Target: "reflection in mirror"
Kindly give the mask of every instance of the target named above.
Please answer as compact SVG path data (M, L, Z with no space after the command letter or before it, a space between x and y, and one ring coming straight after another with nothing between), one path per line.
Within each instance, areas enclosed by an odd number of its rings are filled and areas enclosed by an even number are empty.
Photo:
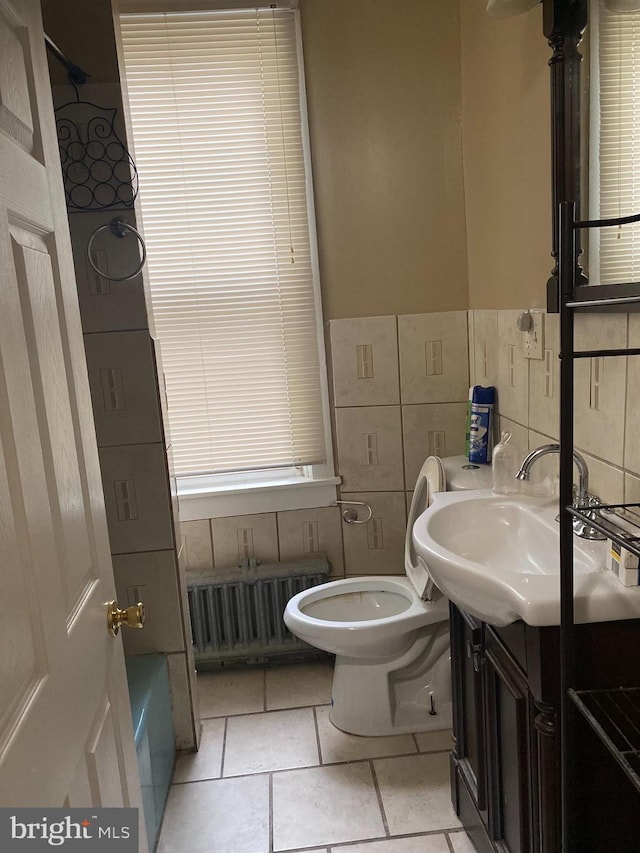
M586 144L583 148L583 157L588 150L589 169L583 169L583 177L588 179L588 210L582 210L590 219L615 218L640 212L640 0L589 0L589 22L583 51L589 71L589 103L583 102L583 117L588 114L588 122L582 122ZM589 245L581 260L591 284L607 284L640 280L640 223L620 227L596 229L589 233Z

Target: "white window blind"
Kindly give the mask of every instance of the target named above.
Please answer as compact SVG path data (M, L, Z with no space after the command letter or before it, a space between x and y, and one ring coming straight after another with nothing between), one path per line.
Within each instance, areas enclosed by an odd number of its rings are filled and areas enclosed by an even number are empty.
M246 471L325 463L325 447L318 326L319 300L314 290L302 128L295 10L266 8L167 13L120 13L121 47L137 168L153 313L166 379L170 430L177 476Z
M596 143L594 149L598 157L598 175L599 193L595 193L600 206L595 214L603 218L624 216L640 212L640 15L610 12L602 0L592 5L593 32L592 39L598 44L593 56L597 58L596 74L592 74L592 86L599 84L599 96L594 103L596 115ZM628 225L618 228L604 228L596 231L588 238L597 243L594 257L599 259L599 269L595 270L597 279L590 275L594 283L614 283L640 280L640 225Z

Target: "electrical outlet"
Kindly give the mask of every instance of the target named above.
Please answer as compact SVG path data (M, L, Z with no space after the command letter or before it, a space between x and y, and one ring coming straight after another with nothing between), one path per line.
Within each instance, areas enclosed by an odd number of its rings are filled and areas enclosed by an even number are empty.
M544 313L540 311L536 311L532 309L530 314L531 322L529 329L524 334L524 354L526 359L538 359L542 360L544 357Z

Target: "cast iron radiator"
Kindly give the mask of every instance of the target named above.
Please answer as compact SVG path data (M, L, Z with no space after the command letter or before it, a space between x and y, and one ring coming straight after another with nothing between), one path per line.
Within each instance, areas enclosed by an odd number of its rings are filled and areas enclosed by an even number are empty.
M187 574L187 588L196 663L201 664L243 660L252 661L290 652L312 651L311 647L291 634L284 624L283 613L288 599L297 593L328 580L330 567L325 557L287 563L240 565L203 574Z

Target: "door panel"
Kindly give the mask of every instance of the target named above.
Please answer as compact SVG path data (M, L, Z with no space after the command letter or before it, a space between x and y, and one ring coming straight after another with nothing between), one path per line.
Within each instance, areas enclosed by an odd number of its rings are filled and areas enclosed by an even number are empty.
M481 624L452 605L450 610L452 669L455 681L454 728L456 741L455 756L459 768L479 812L486 815L486 781L483 658L483 630Z
M29 153L33 151L34 135L34 114L27 70L27 64L22 39L26 31L20 28L18 17L11 14L11 7L0 8L0 128Z
M116 737L113 708L107 699L100 711L89 739L86 755L89 782L92 795L92 802L97 805L106 806L124 805L122 798L122 780L117 752L112 748Z
M0 582L5 596L0 635L0 801L4 806L141 805L121 641L107 633L106 602L114 598L114 587L65 206L38 0L0 0L0 339ZM142 819L140 851L147 850Z
M96 579L96 572L91 568L96 565L95 551L87 518L87 501L81 475L77 448L79 444L72 415L73 408L70 393L72 378L68 376L63 349L64 334L59 321L52 261L45 240L40 236L14 226L10 228L17 284L31 359L30 370L39 419L40 435L45 447L45 460L49 502L52 514L68 620L76 609L90 582Z

